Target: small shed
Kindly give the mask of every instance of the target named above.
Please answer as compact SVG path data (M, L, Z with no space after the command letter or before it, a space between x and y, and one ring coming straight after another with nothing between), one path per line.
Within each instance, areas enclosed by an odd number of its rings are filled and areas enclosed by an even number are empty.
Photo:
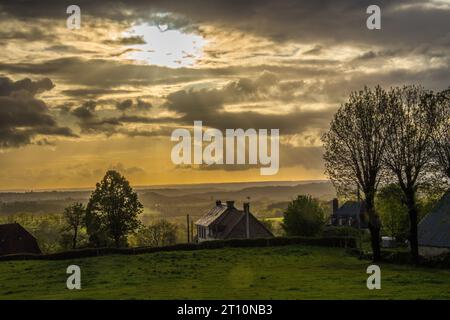
M0 255L16 254L21 253L26 253L41 254L41 251L38 245L36 238L32 235L18 223L12 223L10 224L4 224L0 225Z

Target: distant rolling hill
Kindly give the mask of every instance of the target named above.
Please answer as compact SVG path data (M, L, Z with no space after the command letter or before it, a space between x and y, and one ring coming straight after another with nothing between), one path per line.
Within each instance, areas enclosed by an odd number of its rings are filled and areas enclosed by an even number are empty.
M253 209L261 211L268 207L273 203L286 203L300 194L308 194L323 200L329 200L335 196L335 192L331 183L327 181L310 182L306 181L280 181L276 182L261 182L196 184L191 186L187 185L139 188L135 188L143 205L152 212L158 212L163 216L178 216L190 213L195 216L200 215L213 205L216 198L223 201L230 200L236 201L236 205L241 206L243 201L250 199ZM23 192L6 192L0 193L0 214L31 213L35 214L50 213L62 213L64 207L75 201L87 203L91 190L73 191L63 191Z

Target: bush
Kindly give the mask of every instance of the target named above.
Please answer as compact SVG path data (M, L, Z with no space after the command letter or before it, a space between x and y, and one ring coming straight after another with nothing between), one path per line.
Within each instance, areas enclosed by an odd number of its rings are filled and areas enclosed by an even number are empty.
M282 226L288 236L315 236L320 232L324 223L324 212L320 205L319 201L310 196L300 195L289 204L287 209L284 214Z
M322 231L322 236L325 237L353 237L357 238L363 234L364 234L364 231L348 226L326 226Z
M146 227L141 228L137 234L136 237L137 244L140 246L150 246L155 247L172 245L176 243L176 237L178 228L176 224L171 223L165 220L160 220Z
M239 239L206 241L198 244L192 243L185 243L159 247L116 248L111 247L97 248L91 248L68 251L44 255L28 254L19 254L0 256L0 261L19 260L57 260L74 259L99 256L114 254L130 255L172 251L207 249L214 249L230 247L256 247L279 246L299 244L334 247L351 248L356 248L356 240L353 238L341 238L343 237L327 238L295 237L277 237L275 238Z

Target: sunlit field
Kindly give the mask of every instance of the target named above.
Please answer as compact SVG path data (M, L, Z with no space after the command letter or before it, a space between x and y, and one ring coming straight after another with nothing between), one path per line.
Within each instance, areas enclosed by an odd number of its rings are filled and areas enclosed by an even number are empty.
M450 270L417 268L406 265L381 264L381 290L368 290L366 286L366 269L370 262L347 254L344 249L328 248L296 245L296 246L259 248L233 248L209 250L168 252L131 256L110 256L60 261L28 261L0 262L0 299L7 299L450 299ZM66 285L66 267L74 263L81 267L81 290L67 290Z

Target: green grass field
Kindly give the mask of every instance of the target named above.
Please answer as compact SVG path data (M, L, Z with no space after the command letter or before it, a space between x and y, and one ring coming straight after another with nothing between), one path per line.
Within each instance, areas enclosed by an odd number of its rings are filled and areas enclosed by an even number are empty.
M404 265L382 264L381 290L368 290L366 286L366 268L371 263L346 254L344 249L303 246L288 246L283 247L247 248L231 248L210 250L165 252L132 256L119 255L60 261L26 261L0 262L0 299L450 299L450 270L418 268ZM66 267L71 264L75 264L81 267L82 290L66 290Z

